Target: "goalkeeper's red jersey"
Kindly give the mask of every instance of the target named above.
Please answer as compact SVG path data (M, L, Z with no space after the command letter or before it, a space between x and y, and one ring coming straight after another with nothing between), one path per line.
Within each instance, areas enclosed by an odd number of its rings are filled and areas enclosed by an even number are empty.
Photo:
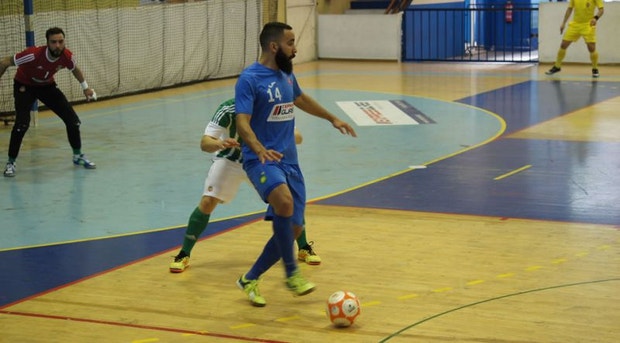
M28 85L47 85L54 82L54 74L58 71L64 68L72 71L75 67L75 63L72 52L66 48L58 58L54 59L49 53L47 46L41 46L37 47L30 47L21 52L15 54L14 59L15 64L18 68L15 77L18 82Z

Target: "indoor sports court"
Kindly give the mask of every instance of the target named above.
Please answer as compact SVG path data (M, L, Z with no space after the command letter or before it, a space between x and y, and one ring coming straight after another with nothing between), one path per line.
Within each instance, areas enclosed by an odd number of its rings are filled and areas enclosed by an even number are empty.
M235 201L217 208L202 240L195 247L188 271L171 275L167 266L181 244L187 217L198 201L210 159L197 146L204 126L219 103L232 96L233 80L223 80L77 106L82 117L85 146L99 167L94 171L74 167L66 157L63 125L42 112L39 124L25 143L18 177L2 180L2 304L0 320L5 341L226 342L402 342L421 341L612 342L619 338L617 294L620 287L619 263L620 241L617 181L620 78L615 67L604 70L616 74L595 82L579 66L572 66L558 79L548 79L536 65L504 65L493 68L472 65L321 61L295 66L302 87L333 112L354 123L338 106L338 102L400 100L415 107L433 122L413 125L355 125L359 138L344 137L326 123L301 113L296 117L305 142L298 148L309 192L306 234L323 260L321 266L300 265L305 275L319 286L310 296L293 298L284 287L281 267L276 266L265 275L261 289L269 304L264 308L252 308L234 283L256 258L272 229L261 217L264 206L250 185L243 185ZM357 293L362 303L362 314L352 328L332 329L323 312L328 295L341 288ZM0 135L8 141L9 129L5 126Z
M74 106L80 117L84 152L98 165L96 171L72 166L63 123L49 111L40 111L37 125L30 128L21 149L16 177L0 179L0 261L0 342L529 342L616 342L620 340L618 295L620 291L620 117L620 67L612 65L601 66L601 78L592 79L588 65L566 64L559 75L545 76L545 64L411 63L384 61L320 60L295 64L295 73L303 90L357 130L358 138L342 135L328 123L297 110L295 124L305 139L298 148L308 193L306 233L323 262L316 267L299 262L303 275L318 285L315 293L295 298L286 289L280 263L266 273L260 287L268 306L253 308L234 282L251 266L271 234L271 224L262 220L265 206L249 184L243 185L234 201L217 207L207 228L191 254L191 267L178 275L169 272L168 265L180 247L190 213L197 205L211 160L198 146L205 127L219 103L234 96L235 76L135 95L119 96ZM324 314L327 297L339 289L354 292L361 300L361 313L353 327L333 328ZM11 126L0 126L0 140L7 150Z

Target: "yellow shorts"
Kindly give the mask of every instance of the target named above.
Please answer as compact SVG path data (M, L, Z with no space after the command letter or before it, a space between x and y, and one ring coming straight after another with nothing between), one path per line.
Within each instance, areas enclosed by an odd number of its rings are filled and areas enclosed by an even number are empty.
M573 42L577 41L581 37L583 37L586 43L596 43L596 26L592 26L588 23L582 23L570 22L563 38L564 40Z

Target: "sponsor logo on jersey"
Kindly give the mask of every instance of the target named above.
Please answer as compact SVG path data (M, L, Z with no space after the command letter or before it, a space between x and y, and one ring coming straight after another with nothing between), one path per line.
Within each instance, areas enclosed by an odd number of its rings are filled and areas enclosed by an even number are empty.
M294 103L285 103L283 104L278 104L274 106L270 114L267 119L267 121L274 122L279 122L293 120L294 118Z

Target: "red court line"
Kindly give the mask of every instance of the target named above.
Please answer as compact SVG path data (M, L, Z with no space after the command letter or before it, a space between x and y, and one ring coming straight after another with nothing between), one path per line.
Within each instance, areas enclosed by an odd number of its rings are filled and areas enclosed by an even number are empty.
M189 334L239 340L251 342L276 343L288 343L290 342L264 339L239 336L191 330L161 327L155 326L123 323L100 320L51 315L32 313L0 310L0 313L8 315L13 315L38 318L87 323L134 328L177 333L182 334Z
M181 334L189 334L222 338L252 342L275 343L288 343L290 342L230 335L200 331L171 328L161 327L146 325L131 324L100 320L51 315L5 310L7 308L26 301L70 286L114 271L146 260L179 248L175 247L164 252L159 252L119 266L88 276L68 283L48 290L0 307L0 314L49 319L80 322L116 326L129 327L131 328L180 333ZM258 218L232 227L202 238L198 240L205 240L239 228L261 220L263 218Z

